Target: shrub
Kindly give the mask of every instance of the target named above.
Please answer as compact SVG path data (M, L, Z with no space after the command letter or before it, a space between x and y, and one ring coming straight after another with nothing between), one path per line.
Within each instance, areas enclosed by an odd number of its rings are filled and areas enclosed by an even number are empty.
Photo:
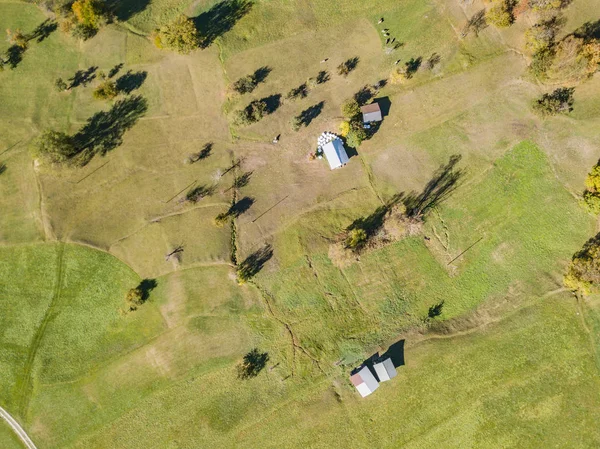
M187 54L196 49L200 46L200 39L198 31L195 26L194 22L189 18L182 15L171 23L166 25L155 31L154 41L157 47L169 49L177 52L181 54Z
M60 164L66 162L78 153L74 145L72 137L65 133L48 129L42 132L40 136L33 142L31 149L32 156L53 164Z
M299 131L303 123L302 119L300 116L296 116L292 119L291 124L291 126L294 131Z
M350 231L345 241L345 247L357 251L363 248L367 241L367 234L365 230L359 228L355 228Z
M559 88L551 93L543 95L540 99L536 100L533 106L534 111L543 116L549 116L561 113L566 113L571 111L574 100L573 99L574 88Z
M93 92L93 96L95 99L108 100L114 99L119 93L115 82L111 80L104 80Z
M14 31L7 29L6 31L10 44L15 45L22 49L26 49L28 46L28 38L22 31L18 29Z
M126 300L129 305L129 311L133 311L137 310L139 306L141 306L144 302L144 296L142 290L139 288L133 288L128 291L126 296Z
M366 139L367 135L365 130L361 128L352 128L346 137L346 141L349 147L358 148L362 142Z
M68 86L65 81L61 78L57 78L55 82L55 87L58 92L62 92L67 90L68 88Z
M540 11L549 11L555 9L560 9L568 4L568 0L528 0L530 6L533 10Z
M511 3L504 1L492 7L486 14L486 22L491 24L499 28L505 28L510 26L514 21L514 17L512 13L512 8Z
M225 212L226 213L221 213L216 216L214 220L214 224L218 227L223 227L228 221L230 217L229 213Z

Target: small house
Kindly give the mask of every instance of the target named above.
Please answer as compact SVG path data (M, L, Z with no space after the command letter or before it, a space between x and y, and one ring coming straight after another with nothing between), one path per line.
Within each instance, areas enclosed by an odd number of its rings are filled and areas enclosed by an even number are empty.
M332 170L341 167L347 163L349 159L345 150L342 140L336 137L322 146L322 150L326 157Z
M396 369L390 357L386 359L380 360L374 364L374 368L378 378L379 378L380 382L386 381L391 379L395 377L397 373Z
M363 124L369 124L375 122L381 122L383 118L382 117L382 113L379 104L375 102L368 105L362 106L361 110L363 117Z
M350 377L352 383L356 388L362 397L366 397L375 391L379 387L379 383L366 365L364 367Z

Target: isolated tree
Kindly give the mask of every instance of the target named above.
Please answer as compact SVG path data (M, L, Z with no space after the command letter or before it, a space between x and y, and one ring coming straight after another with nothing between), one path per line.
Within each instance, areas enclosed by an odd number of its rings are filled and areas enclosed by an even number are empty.
M574 255L564 278L564 285L571 289L586 294L600 292L600 234L598 234L586 242L582 249Z
M182 54L187 54L196 49L200 46L200 39L198 31L192 19L183 15L176 18L173 22L162 27L155 32L154 42L158 48L164 48L172 50Z
M367 241L367 234L365 230L360 228L355 228L350 231L345 241L345 247L354 251L357 251L363 248Z
M256 81L252 75L247 75L237 80L233 85L233 89L237 92L241 94L250 93L255 89L257 85Z
M571 111L574 102L573 98L574 88L559 88L550 93L544 94L541 98L535 101L533 107L534 111L543 116L549 116L561 113L567 113Z
M144 302L144 296L143 291L139 288L133 288L128 291L126 296L126 300L129 305L129 311L133 311L137 310L139 306L141 306Z
M262 100L254 100L245 108L236 112L234 118L234 123L237 125L248 125L260 121L267 112L268 107L266 101Z
M42 133L32 144L31 151L34 158L38 158L53 164L61 164L67 162L78 153L74 145L73 138L65 133L49 129L42 132Z
M245 355L242 362L237 365L237 373L239 379L248 379L257 376L261 370L265 367L269 359L268 353L262 353L256 348L254 348Z

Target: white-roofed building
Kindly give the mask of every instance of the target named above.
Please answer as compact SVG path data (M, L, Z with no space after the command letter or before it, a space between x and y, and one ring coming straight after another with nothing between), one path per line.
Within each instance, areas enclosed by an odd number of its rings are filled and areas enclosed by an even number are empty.
M341 167L347 163L349 159L346 152L341 139L335 137L334 139L327 143L322 146L322 150L326 157L332 170Z
M379 387L379 383L366 365L363 368L353 375L351 377L351 381L363 398L369 395Z
M397 375L397 372L391 358L387 358L378 362L374 364L374 368L380 382L386 381L391 379Z

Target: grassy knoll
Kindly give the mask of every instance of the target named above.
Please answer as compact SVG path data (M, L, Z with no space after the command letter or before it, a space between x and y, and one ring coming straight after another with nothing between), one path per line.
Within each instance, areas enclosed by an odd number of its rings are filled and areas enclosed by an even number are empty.
M485 175L459 186L454 195L437 209L427 221L425 233L431 240L423 242L423 237L411 238L361 256L361 261L341 270L334 266L327 256L328 240L342 228L324 224L325 216L334 217L333 212L309 214L301 220L301 225L279 235L274 246L286 256L276 270L260 273L258 282L273 295L275 308L293 327L302 343L314 356L331 360L348 359L351 363L364 354L359 348L372 346L393 337L400 329L421 323L429 307L444 301L442 318L454 317L473 309L482 303L508 297L542 293L559 287L564 264L578 244L592 232L593 223L552 175L546 156L532 144L524 143L507 152ZM456 262L448 263L481 237L476 246ZM290 251L296 247L295 257Z
M560 289L564 264L593 232L594 222L576 203L586 172L598 160L600 83L597 77L576 88L574 112L542 120L531 112L530 101L547 89L527 77L523 35L532 18L524 15L508 31L487 27L478 35L460 36L466 20L486 5L477 0L472 4L417 0L396 1L260 0L232 22L216 14L223 5L215 0L119 1L118 20L84 43L55 30L44 42L32 42L17 67L0 73L0 164L7 164L0 180L0 400L42 448L365 447L598 447L598 362L599 302L593 297L577 303ZM141 95L149 106L113 149L80 168L35 167L27 151L28 143L48 126L74 134L94 117L104 117L116 104L91 97L98 80L58 93L54 81L94 67L106 72L122 63L117 78L130 72L142 79L128 95ZM451 196L431 211L421 234L360 255L359 260L341 269L329 257L330 244L353 220L370 214L394 193L420 192L439 166L458 153L466 173ZM410 81L383 86L377 97L387 97L391 107L376 135L364 142L342 170L330 171L324 160L308 160L320 132L338 130L341 103L367 86L388 78L392 69L420 56L424 62ZM397 378L363 401L348 382L349 371L366 357L404 335L406 365ZM182 12L211 27L215 45L183 56L156 49L147 35ZM0 28L32 30L47 17L32 4L0 0ZM251 282L238 286L231 255L240 260L271 243L274 255ZM233 111L272 95L284 100L259 122L242 128L232 124ZM236 377L236 364L255 346L271 358L258 377L243 382ZM137 312L123 314L125 293L145 278L155 278L157 285ZM566 10L566 33L590 20L599 0L579 0ZM266 65L272 70L251 94L232 95L230 83ZM232 224L216 227L213 218L231 208L234 178L249 180L235 191L247 207ZM325 69L331 77L294 102L285 98L287 93ZM293 132L292 117L322 101L322 108L307 126ZM358 56L358 67L345 77L336 72L338 64ZM193 205L182 200L196 186L211 192ZM430 328L423 323L430 307L443 301L442 311ZM386 52L384 26L404 46ZM0 426L0 446L10 448L15 438ZM180 244L185 251L165 262L165 255ZM441 60L429 69L424 63L435 52ZM211 149L193 164L187 160L207 147Z

